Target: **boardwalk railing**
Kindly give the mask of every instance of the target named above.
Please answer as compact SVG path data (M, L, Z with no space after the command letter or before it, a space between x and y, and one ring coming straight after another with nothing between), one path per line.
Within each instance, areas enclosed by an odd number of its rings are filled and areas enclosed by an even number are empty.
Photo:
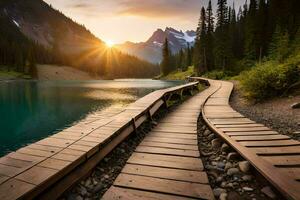
M277 132L272 130L245 117L231 108L229 104L229 99L234 86L231 82L210 80L209 79L191 78L191 80L200 80L205 81L208 85L218 87L219 89L207 99L202 110L202 115L205 121L211 129L227 142L231 146L242 156L251 163L254 168L261 174L287 199L300 199L300 142L292 139L288 136L282 135Z
M140 99L123 109L118 109L91 116L79 123L56 134L20 149L5 156L0 159L0 199L5 200L25 198L30 199L36 198L41 199L55 199L60 196L63 192L82 178L90 173L95 166L110 152L145 121L152 118L159 108L164 105L168 107L168 99L175 98L180 98L185 93L194 90L198 88L198 82L193 82L187 84L170 88L155 91Z

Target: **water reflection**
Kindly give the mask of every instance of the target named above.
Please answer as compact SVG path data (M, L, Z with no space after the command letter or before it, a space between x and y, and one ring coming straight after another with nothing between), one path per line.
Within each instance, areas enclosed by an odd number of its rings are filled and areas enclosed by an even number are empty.
M140 80L124 80L106 81L46 81L42 82L26 81L20 81L4 83L0 83L0 156L27 144L38 140L54 133L58 130L70 125L83 118L88 114L117 104L125 105L157 89L173 86L180 84L182 82L166 81Z

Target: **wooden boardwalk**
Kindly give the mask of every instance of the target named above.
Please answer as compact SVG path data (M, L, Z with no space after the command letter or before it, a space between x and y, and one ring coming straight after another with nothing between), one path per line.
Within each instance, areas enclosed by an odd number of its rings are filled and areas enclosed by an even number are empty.
M203 166L198 149L197 134L197 121L201 111L201 107L209 95L216 91L217 87L213 86L208 89L196 95L179 106L165 118L151 131L137 148L126 164L121 173L117 178L111 188L107 191L103 197L104 200L118 199L135 200L141 199L145 200L162 199L172 200L195 199L214 199L213 193L208 181L207 175L203 170Z
M89 115L86 119L75 125L49 137L22 148L5 156L0 159L0 200L23 199L30 199L34 198L43 199L55 199L69 187L88 174L99 162L104 157L146 120L151 118L154 113L163 105L167 105L167 101L173 94L178 97L197 88L199 83L195 82L171 88L156 91L144 97L124 108L115 108Z
M255 167L259 173L260 173L288 199L300 199L300 142L294 140L289 137L272 130L245 117L231 108L229 104L229 98L234 85L229 82L221 81L207 80L211 86L220 87L212 96L210 96L207 100L202 111L204 119L211 129L221 137Z

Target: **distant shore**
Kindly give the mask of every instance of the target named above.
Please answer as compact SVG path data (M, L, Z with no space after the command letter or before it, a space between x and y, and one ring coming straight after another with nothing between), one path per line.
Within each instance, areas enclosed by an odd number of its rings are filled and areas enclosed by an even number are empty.
M38 80L94 80L98 79L97 80L101 79L100 77L92 76L86 72L70 67L66 66L45 65L39 65L37 66L38 74Z
M38 79L36 80L101 80L102 78L97 76L93 76L89 74L88 73L74 68L66 66L46 65L37 65L38 75ZM33 80L29 75L25 75L14 71L9 71L4 70L0 71L0 81L5 81L5 82L9 81L24 80Z

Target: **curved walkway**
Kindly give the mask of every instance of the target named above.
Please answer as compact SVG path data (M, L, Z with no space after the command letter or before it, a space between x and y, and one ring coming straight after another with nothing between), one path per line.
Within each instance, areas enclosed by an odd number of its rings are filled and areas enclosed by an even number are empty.
M268 128L263 125L250 120L231 108L229 104L229 100L233 87L233 83L222 81L217 81L206 79L211 86L220 87L214 94L209 97L204 105L202 112L204 119L209 126L215 132L252 164L256 169L288 199L300 199L300 142L299 142Z
M179 106L158 124L149 134L137 148L126 164L121 173L114 182L112 187L107 191L103 197L106 200L129 200L137 200L141 199L146 200L160 199L173 200L196 199L214 199L213 193L208 181L207 175L203 170L203 166L198 149L197 134L197 121L201 111L201 106L210 95L219 88L215 86L212 86L186 101Z

